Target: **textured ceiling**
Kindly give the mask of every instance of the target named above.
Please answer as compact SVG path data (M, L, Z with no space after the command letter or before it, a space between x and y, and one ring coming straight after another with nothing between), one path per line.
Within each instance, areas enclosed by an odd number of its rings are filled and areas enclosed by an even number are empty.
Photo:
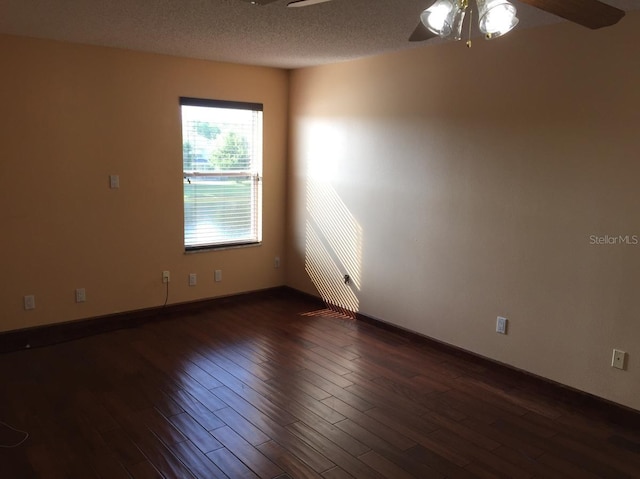
M437 38L417 44L408 42L408 37L417 25L420 12L434 0L337 0L304 8L286 8L287 0L279 0L267 6L252 5L242 0L0 0L0 33L37 37L204 59L287 68L295 68L347 60L386 52L418 47L442 41ZM515 1L521 22L517 29L533 27L564 20ZM605 0L610 4L627 11L640 9L640 0Z

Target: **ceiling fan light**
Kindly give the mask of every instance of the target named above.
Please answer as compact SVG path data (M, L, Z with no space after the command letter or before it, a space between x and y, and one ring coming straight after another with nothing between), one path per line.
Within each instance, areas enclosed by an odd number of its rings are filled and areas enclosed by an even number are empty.
M451 33L451 37L456 40L460 40L462 37L462 29L465 16L467 10L459 8L455 13L452 24Z
M506 0L477 0L479 19L479 26L481 31L487 39L491 39L499 37L512 30L518 24L519 20L516 15L517 13L515 6Z
M452 27L457 7L456 0L437 0L432 6L424 10L420 16L421 21L425 27L435 34L441 37L448 37L452 31Z

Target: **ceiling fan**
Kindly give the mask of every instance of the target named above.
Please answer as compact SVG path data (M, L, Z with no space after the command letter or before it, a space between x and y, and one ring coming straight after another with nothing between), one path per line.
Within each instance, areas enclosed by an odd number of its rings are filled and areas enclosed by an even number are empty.
M597 0L518 0L521 2L591 29L596 29L616 24L625 15L624 11ZM470 0L435 0L430 7L424 10L420 16L420 21L408 40L413 42L424 41L437 36L444 38L460 39L462 25ZM478 12L480 29L487 39L496 38L513 29L518 23L515 6L506 0L475 0ZM290 0L287 7L304 7L327 2L332 0ZM256 5L265 5L277 0L244 0Z

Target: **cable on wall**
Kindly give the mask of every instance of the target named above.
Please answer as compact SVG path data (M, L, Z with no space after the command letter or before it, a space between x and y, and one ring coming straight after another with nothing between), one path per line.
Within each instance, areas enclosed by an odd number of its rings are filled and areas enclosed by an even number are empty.
M165 308L167 304L169 295L169 283L168 281L164 284L166 284L166 292L165 301L162 307L163 308Z
M29 433L28 432L17 429L4 422L0 421L0 425L2 425L14 431L25 435L24 436L19 442L10 445L0 444L0 448L8 448L6 449L16 448L23 444L25 442L26 442L29 437Z

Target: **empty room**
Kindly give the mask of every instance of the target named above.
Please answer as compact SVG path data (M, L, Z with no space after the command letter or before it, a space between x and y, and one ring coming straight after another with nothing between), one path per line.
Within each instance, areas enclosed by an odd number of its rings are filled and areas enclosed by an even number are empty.
M640 161L640 2L629 0L109 0L4 0L0 2L0 99L3 121L0 131L0 255L4 278L0 290L0 469L2 478L228 478L232 479L451 478L640 478Z

